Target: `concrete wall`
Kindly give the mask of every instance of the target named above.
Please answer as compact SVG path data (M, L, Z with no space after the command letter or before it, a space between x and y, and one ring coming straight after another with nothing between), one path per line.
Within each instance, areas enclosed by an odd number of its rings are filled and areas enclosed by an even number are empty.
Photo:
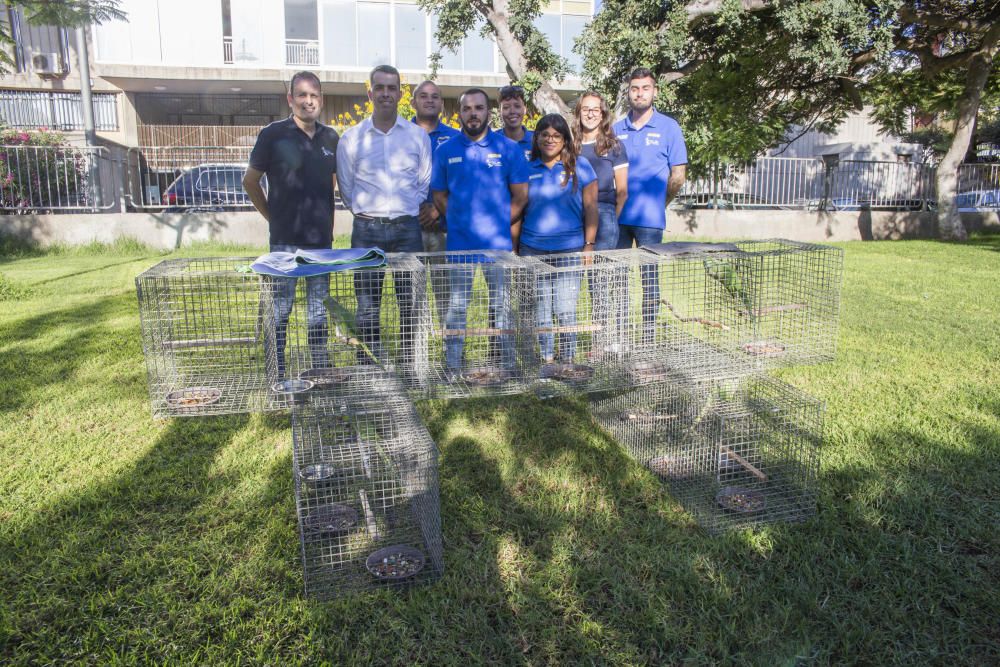
M265 246L268 238L267 225L256 212L233 213L153 213L42 215L0 215L0 236L14 236L41 246L56 244L79 245L96 241L110 243L120 238L135 239L156 248L170 249L195 242L208 241ZM814 242L935 237L936 224L932 213L846 212L820 213L797 211L699 211L669 211L666 240L693 238L782 238ZM988 227L1000 229L997 211L985 214L962 214L965 225L971 231ZM351 216L345 211L338 209L334 231L338 235L351 233Z

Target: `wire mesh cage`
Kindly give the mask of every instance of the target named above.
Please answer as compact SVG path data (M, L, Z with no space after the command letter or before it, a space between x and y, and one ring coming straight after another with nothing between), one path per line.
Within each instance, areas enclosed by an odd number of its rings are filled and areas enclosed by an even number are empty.
M408 254L390 254L384 267L343 270L307 278L263 277L264 328L268 331L267 367L270 408L287 408L296 400L295 396L314 387L340 386L340 394L368 395L371 391L370 382L392 372L411 379L424 372L426 354L427 307L423 285L423 265Z
M195 416L240 413L261 410L266 388L265 349L269 346L268 333L261 323L261 277L236 270L250 264L251 258L167 259L136 277L142 341L148 372L150 396L154 417Z
M426 352L426 363L419 365L415 382L424 396L444 398L492 394L506 394L524 392L537 375L537 365L533 360L531 329L534 318L534 279L527 264L512 253L489 251L420 253L414 255L424 269L422 285L426 319L422 321L420 352Z
M393 391L380 391L365 399L355 396L348 398L314 390L292 409L293 447L293 470L306 595L319 599L329 599L345 593L372 588L403 586L435 579L443 573L443 562L436 448L412 404L406 400L403 388L398 382Z
M707 531L714 532L753 525L803 520L815 513L823 408L821 403L790 386L768 377L754 377L741 380L700 383L659 383L601 396L595 394L590 406L596 421L617 439L633 458L661 478L678 500Z
M838 331L843 259L842 250L828 246L781 240L766 240L719 244L666 244L653 251L636 250L619 256L633 264L630 308L632 327L628 344L641 356L667 351L678 346L703 348L704 343L732 358L742 358L758 369L832 360ZM725 366L730 363L716 356L703 362Z

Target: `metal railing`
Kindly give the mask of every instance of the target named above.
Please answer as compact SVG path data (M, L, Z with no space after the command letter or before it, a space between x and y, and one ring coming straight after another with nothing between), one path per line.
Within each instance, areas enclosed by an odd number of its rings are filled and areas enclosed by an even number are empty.
M243 210L252 208L252 203L241 185L251 148L244 146L208 146L172 147L135 147L128 149L125 164L125 196L127 204L136 209L153 210Z
M795 158L762 158L749 163L714 165L705 175L688 180L677 197L678 205L691 208L797 208L804 207L809 201L822 196L822 180L824 165L823 160Z
M224 146L241 146L252 147L261 129L260 125L204 126L162 125L139 125L138 130L138 143L140 147L182 147L203 146L207 147Z
M315 66L319 64L319 41L313 40L286 39L285 43L286 47L286 65L302 65Z
M225 64L234 64L233 49L233 41L232 37L223 37L223 56Z
M0 117L11 127L32 129L43 127L59 130L84 130L80 92L40 91L0 90ZM94 93L92 97L95 126L99 131L116 131L118 127L116 93Z
M110 209L114 204L113 198L103 196L100 176L114 173L106 168L111 164L107 148L98 147L1 145L0 150L0 210L11 213L80 212Z

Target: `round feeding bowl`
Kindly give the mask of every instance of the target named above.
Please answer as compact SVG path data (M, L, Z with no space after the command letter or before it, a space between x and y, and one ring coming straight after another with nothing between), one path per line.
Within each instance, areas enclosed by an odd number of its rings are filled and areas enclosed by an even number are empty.
M347 382L351 379L354 373L351 369L343 368L314 368L303 371L299 375L299 379L311 382L315 387L322 388Z
M482 387L490 387L497 386L504 383L508 378L508 373L501 369L489 367L478 367L469 369L463 372L461 377L464 382L471 386Z
M222 393L220 389L211 387L189 387L167 393L165 400L169 407L182 410L189 409L194 409L214 404L220 400Z
M288 379L274 383L271 387L273 392L281 394L295 394L307 391L315 385L312 381L305 379Z
M540 377L544 379L550 379L562 381L568 383L586 383L594 374L594 367L582 364L566 363L550 363L542 366L540 373Z
M422 570L425 562L424 554L418 549L405 545L393 545L378 550L369 555L366 561L366 567L375 579L386 581L398 581L414 576Z
M747 514L761 511L765 508L766 500L764 493L743 487L733 486L725 486L716 495L716 502L725 510Z
M665 363L648 361L646 362L637 362L631 368L631 374L635 382L647 382L663 380L667 378L669 369Z
M357 525L359 515L357 510L347 505L339 504L331 504L313 510L303 517L302 524L304 532L316 534L337 534L345 532Z
M299 477L306 483L314 486L333 482L339 479L343 476L343 470L331 463L324 463L320 462L302 466L299 470Z

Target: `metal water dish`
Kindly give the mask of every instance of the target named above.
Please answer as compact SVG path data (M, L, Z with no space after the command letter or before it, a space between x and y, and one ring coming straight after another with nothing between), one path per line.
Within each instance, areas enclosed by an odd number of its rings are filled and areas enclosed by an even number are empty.
M168 393L165 398L167 405L172 408L181 409L192 409L207 406L216 403L220 400L222 393L220 389L212 387L188 387Z
M419 549L406 545L393 545L378 550L369 555L366 561L366 567L375 579L386 581L396 581L406 579L420 573L425 563L425 556Z
M302 524L304 532L318 534L337 534L346 532L358 524L359 512L351 506L336 503L316 508L303 517Z

